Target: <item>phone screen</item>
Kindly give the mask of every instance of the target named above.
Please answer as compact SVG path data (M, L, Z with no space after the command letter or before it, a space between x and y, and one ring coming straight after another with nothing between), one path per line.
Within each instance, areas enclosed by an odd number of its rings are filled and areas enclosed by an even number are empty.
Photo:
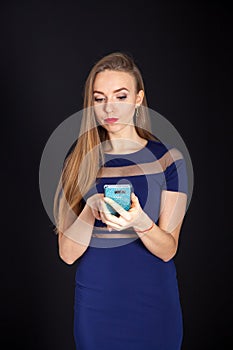
M104 185L104 193L105 197L108 197L112 199L120 205L126 210L129 210L131 206L131 185L129 184L119 184L115 185ZM114 210L109 204L106 204L108 209L110 213L114 215L119 216L119 213Z

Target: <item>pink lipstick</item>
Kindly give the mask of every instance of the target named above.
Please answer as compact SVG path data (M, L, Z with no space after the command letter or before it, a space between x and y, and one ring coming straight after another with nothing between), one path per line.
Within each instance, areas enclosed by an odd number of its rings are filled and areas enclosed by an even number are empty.
M107 118L103 121L105 121L105 123L112 124L118 121L118 118Z

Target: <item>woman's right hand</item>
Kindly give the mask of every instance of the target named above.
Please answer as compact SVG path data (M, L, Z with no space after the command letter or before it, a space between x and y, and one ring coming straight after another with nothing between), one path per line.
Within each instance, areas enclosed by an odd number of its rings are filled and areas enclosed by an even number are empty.
M100 211L101 206L100 201L104 196L104 194L102 193L96 193L87 199L86 203L90 208L92 212L94 217L98 220L101 220Z

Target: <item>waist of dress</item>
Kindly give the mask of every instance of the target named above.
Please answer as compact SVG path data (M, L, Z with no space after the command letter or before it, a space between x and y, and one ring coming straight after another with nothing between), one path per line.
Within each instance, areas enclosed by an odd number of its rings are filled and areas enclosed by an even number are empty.
M117 238L138 238L138 236L135 231L131 228L126 229L121 231L114 230L110 231L105 227L96 227L96 225L93 229L92 237L99 238L112 238L110 239Z

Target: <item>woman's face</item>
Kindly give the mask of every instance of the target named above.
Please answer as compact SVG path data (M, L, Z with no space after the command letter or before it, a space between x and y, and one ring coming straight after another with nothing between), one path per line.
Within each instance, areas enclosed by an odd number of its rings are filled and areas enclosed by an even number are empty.
M94 82L93 89L94 110L98 122L108 131L114 133L118 133L128 126L133 124L133 118L135 111L135 107L140 105L142 102L144 94L143 89L136 93L135 79L130 73L108 70L106 70L97 74Z

